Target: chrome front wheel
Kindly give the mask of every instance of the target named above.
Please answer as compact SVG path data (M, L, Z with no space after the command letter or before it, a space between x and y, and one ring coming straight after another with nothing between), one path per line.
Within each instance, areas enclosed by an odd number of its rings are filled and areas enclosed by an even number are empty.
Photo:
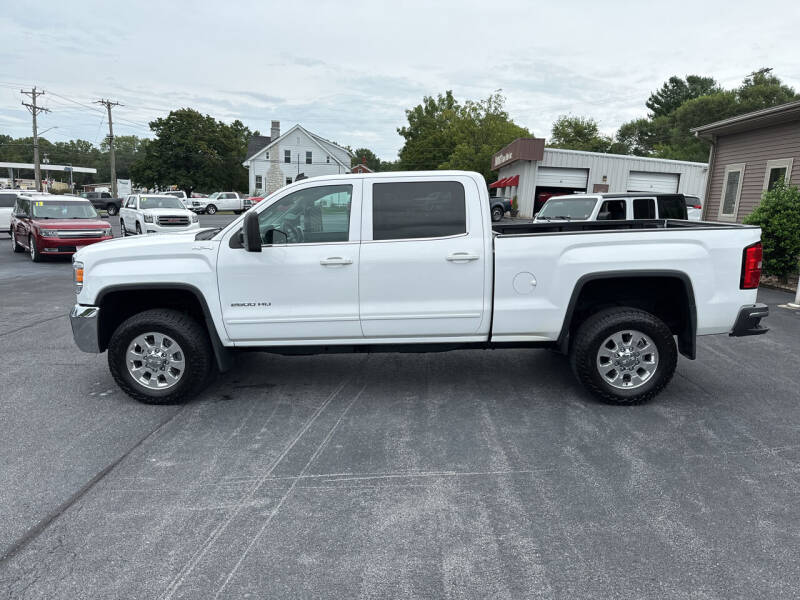
M128 347L126 357L126 366L131 377L138 383L146 388L162 390L168 389L179 383L185 372L186 366L186 360L184 352L179 343L171 337L157 332L147 332L134 338Z
M657 372L659 361L659 355L655 344L652 339L640 331L631 329L617 332L607 337L598 350L596 360L596 366L602 378L612 387L620 389L635 389L645 384Z

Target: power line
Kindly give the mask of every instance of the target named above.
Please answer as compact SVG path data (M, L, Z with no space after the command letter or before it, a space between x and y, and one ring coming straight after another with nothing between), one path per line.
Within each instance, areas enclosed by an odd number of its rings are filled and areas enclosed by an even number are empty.
M104 105L107 110L108 116L109 134L108 138L109 142L110 166L111 192L113 197L117 196L116 174L115 165L115 154L113 129L112 112L112 108L118 106L123 106L118 102L105 99L99 99L95 103Z
M37 120L37 114L44 112L51 112L46 108L37 105L37 97L44 95L45 91L37 91L35 85L30 91L20 90L20 93L31 98L31 104L23 101L22 105L28 109L32 116L33 141L34 157L35 183L37 191L42 191L41 184L41 175L39 159L39 150Z

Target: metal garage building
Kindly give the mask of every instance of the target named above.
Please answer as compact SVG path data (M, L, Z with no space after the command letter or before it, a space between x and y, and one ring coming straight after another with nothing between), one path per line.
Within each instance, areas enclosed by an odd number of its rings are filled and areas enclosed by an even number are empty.
M498 196L516 197L521 217L531 217L550 195L580 192L656 192L673 193L678 192L703 198L708 168L707 164L682 161L549 148L545 148L545 140L540 138L519 138L493 156L492 168L498 171L498 180L488 187L496 189Z

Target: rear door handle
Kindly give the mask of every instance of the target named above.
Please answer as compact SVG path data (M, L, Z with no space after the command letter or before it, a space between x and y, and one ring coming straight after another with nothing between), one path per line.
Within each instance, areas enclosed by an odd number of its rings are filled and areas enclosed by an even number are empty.
M478 260L481 256L467 252L453 252L447 256L446 260L453 262L467 261L471 261Z
M350 259L336 256L338 257L329 257L325 259L320 260L320 265L347 265L352 264L353 261Z

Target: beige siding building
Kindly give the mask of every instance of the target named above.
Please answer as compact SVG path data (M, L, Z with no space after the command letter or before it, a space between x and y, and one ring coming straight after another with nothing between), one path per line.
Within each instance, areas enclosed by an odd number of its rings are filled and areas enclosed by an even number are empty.
M694 129L695 135L711 142L710 172L703 212L703 220L740 222L753 211L760 201L763 193L781 179L795 185L800 184L800 100L727 119Z

